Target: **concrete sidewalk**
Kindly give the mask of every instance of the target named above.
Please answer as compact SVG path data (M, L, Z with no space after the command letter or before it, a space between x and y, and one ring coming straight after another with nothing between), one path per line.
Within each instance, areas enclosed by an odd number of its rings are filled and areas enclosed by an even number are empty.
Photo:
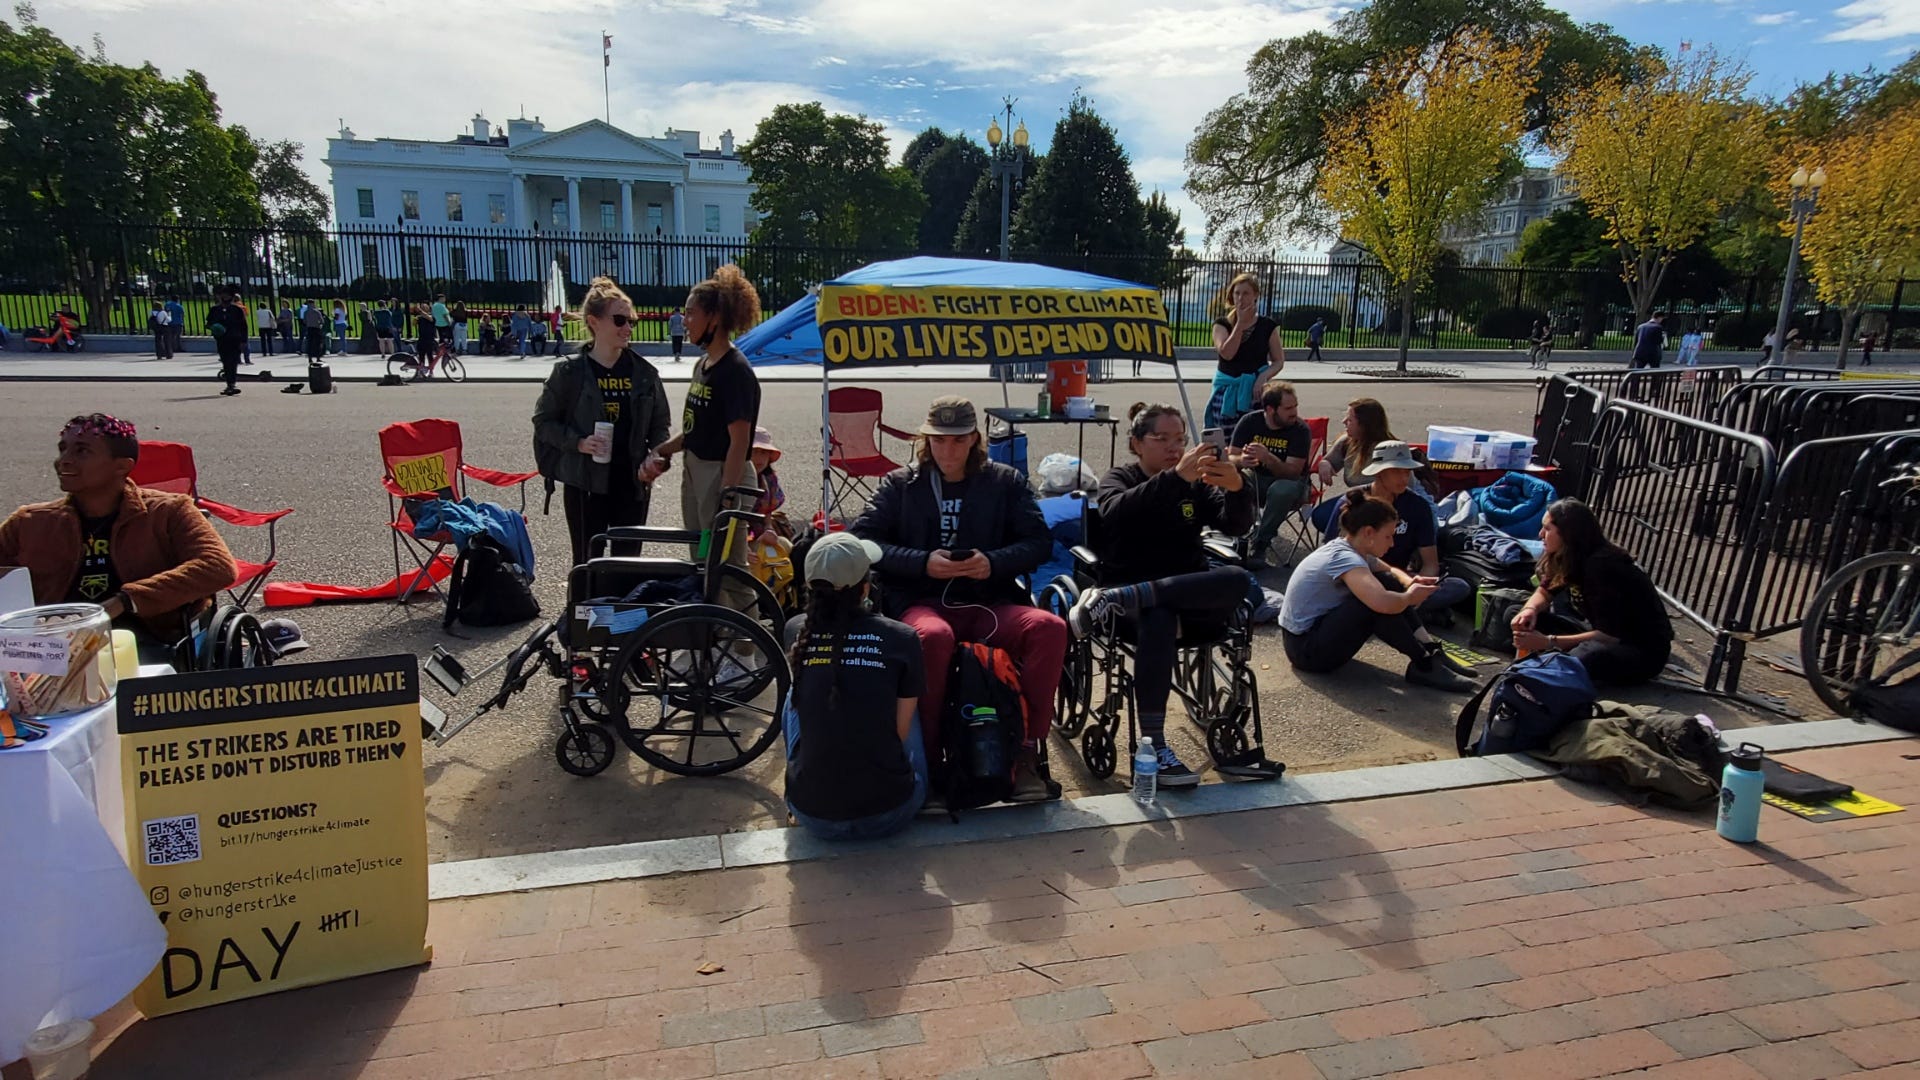
M432 905L433 965L151 1021L107 1020L91 1077L535 1078L959 1076L1111 1080L1145 1076L1353 1078L1395 1073L1436 1078L1645 1076L1794 1078L1915 1075L1920 1065L1920 835L1909 812L1815 824L1766 808L1760 846L1733 846L1714 835L1710 816L1634 808L1595 788L1540 779L1391 798L1283 807L965 845L872 852L835 859L492 895ZM1920 800L1913 741L1794 752L1791 762L1905 806Z

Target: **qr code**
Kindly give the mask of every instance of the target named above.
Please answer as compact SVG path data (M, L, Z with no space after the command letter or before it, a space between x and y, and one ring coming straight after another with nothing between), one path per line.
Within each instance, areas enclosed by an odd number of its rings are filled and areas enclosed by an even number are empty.
M198 861L201 857L200 833L197 813L175 817L149 820L143 823L146 865L163 866Z

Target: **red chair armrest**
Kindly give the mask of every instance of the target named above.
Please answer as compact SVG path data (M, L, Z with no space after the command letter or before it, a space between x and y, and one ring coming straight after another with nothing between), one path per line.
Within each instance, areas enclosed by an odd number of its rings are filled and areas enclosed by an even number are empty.
M243 527L254 527L271 524L293 512L292 508L263 512L246 510L205 498L201 497L195 500L199 509L230 524Z
M884 423L877 425L882 432L899 439L911 441L916 437L915 434L892 427Z
M405 498L413 493L406 492L402 489L389 477L382 476L381 481L382 485L390 495L396 498Z
M487 469L463 462L460 467L462 473L468 477L496 487L507 487L523 484L539 475L537 471L518 473Z

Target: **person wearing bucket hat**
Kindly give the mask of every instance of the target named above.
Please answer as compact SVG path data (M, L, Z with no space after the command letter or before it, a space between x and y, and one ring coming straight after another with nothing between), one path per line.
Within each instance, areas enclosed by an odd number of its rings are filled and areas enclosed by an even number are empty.
M813 544L804 561L807 604L790 651L794 682L782 715L787 764L785 791L789 810L804 829L825 840L867 839L896 833L910 822L925 801L929 783L925 744L916 715L925 682L921 648L912 627L869 611L869 574L884 555L880 545L843 531L823 536Z
M783 455L767 428L757 426L754 431L750 454L751 467L762 494L756 501L753 510L762 517L763 523L755 533L756 537L770 530L777 534L791 538L792 530L779 510L784 503L784 492L773 466Z
M1416 580L1432 580L1437 587L1421 606L1422 617L1451 622L1450 609L1472 597L1473 590L1463 578L1443 576L1438 551L1438 522L1434 506L1414 484L1414 473L1421 466L1408 443L1396 440L1379 443L1361 474L1371 480L1368 494L1393 506L1398 517L1393 543L1381 561Z
M962 396L942 396L932 402L914 443L914 462L884 477L871 503L850 527L855 535L878 542L885 553L876 568L885 612L919 632L927 678L920 714L936 777L942 773L940 723L952 657L959 642L976 642L1003 649L1017 659L1027 714L1026 741L1016 758L1012 802L1035 802L1052 796L1039 767L1039 746L1049 732L1068 639L1066 625L1058 616L1035 607L1017 576L1035 571L1052 553L1052 538L1026 479L1012 467L989 460L974 404Z

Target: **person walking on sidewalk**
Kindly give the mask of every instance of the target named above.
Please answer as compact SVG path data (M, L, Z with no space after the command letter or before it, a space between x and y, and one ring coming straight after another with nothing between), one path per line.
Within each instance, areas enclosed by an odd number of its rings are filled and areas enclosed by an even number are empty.
M668 329L671 341L673 359L675 363L681 362L686 330L686 319L681 309L675 308L670 315L668 321Z
M325 314L316 301L309 300L303 307L302 324L305 335L307 357L310 363L318 363L324 354L326 343Z
M511 315L510 326L517 345L519 357L524 360L527 355L532 336L532 319L525 305L519 304Z
M1662 362L1662 352L1666 338L1664 323L1668 314L1663 311L1656 311L1649 320L1636 329L1631 364L1632 369L1650 368L1658 369Z
M1319 317L1307 329L1307 338L1309 349L1306 359L1310 362L1322 360L1321 347L1325 335L1326 327L1324 317Z
M282 299L274 319L275 329L278 333L283 351L292 354L297 354L298 350L295 337L295 319L293 310L288 300Z
M214 341L221 365L221 376L225 383L224 396L234 396L241 392L236 382L242 351L249 337L248 316L244 308L236 303L237 294L224 288L218 296L219 303L209 312L208 329Z
M168 347L169 355L180 352L182 348L182 337L184 332L185 318L184 307L176 295L170 295L165 306L169 319L169 340Z
M263 299L254 313L255 326L262 349L263 358L273 356L273 339L276 329L276 322L274 314L268 301Z
M156 298L152 302L148 320L148 324L153 336L156 360L167 360L173 357L171 317L161 301Z

